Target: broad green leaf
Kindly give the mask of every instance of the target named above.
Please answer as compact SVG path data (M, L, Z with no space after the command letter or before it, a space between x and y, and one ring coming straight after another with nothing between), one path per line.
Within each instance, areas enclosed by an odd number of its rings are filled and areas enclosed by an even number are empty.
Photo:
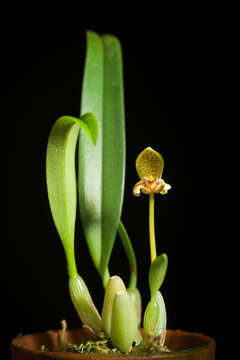
M115 239L120 219L122 208L124 190L125 170L125 124L123 86L123 78L122 59L121 46L117 38L106 34L103 38L104 60L104 92L103 115L103 158L102 183L102 251L100 272L104 278L107 269Z
M69 116L63 116L58 119L53 126L48 141L46 159L46 171L48 195L52 216L64 248L68 264L68 268L70 276L76 274L76 267L74 253L74 240L77 196L76 191L75 158L76 145L79 133L80 126L94 144L96 142L97 134L97 129L96 120L93 114L87 113L79 119Z
M149 285L151 294L151 298L155 298L156 294L160 288L164 280L166 274L168 263L168 258L166 254L160 254L154 261L151 265L149 272Z
M87 31L87 50L83 82L81 104L81 113L90 112L94 113L98 121L99 136L95 149L91 147L89 140L83 132L80 133L79 154L79 197L81 205L80 212L83 228L90 254L95 265L102 278L105 287L109 279L108 264L115 239L121 214L123 197L125 168L125 137L123 91L123 82L121 48L117 38L107 35L101 37L91 31Z
M80 132L79 151L79 166L78 181L80 209L80 215L85 238L94 264L99 271L102 247L101 243L102 241L102 170L103 124L102 126L103 118L103 49L101 37L91 31L87 31L87 46L85 64L82 88L81 103L81 114L88 112L94 113L97 119L98 125L98 139L95 147L93 147L86 133L82 131Z

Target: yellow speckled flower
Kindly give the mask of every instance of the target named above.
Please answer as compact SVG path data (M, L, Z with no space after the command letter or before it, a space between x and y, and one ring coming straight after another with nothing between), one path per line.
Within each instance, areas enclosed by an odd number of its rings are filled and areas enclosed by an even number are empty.
M157 193L166 194L172 187L168 184L161 178L164 166L164 161L161 155L150 147L145 148L138 156L136 160L136 169L139 176L141 180L134 185L133 190L133 194L140 197L141 191L146 194Z

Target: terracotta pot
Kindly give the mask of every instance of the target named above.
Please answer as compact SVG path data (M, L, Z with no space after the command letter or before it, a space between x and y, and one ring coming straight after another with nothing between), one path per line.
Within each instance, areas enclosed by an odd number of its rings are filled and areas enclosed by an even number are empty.
M62 353L47 351L41 351L40 349L43 344L49 349L51 349L57 346L59 337L61 330L55 331L48 331L44 333L38 333L30 335L26 335L20 338L13 339L11 343L11 360L50 360L55 359L64 360L68 359L81 360L89 359L94 360L107 360L112 359L125 360L162 359L171 360L175 359L184 360L215 360L215 343L214 339L205 335L177 330L167 330L166 344L171 351L169 353L158 355L159 354L139 355L100 355L86 354ZM67 343L74 343L79 344L88 340L93 336L91 334L87 329L84 328L80 329L67 331L65 337Z

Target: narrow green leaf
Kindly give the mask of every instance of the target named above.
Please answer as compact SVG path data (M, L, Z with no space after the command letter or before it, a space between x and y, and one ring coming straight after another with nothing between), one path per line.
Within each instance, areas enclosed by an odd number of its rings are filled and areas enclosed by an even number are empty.
M98 128L99 134L97 143L95 148L91 147L89 140L83 132L80 133L79 154L79 196L81 205L80 212L83 228L90 254L95 265L102 278L105 287L109 279L108 264L115 239L122 209L125 167L125 137L123 91L123 82L121 48L118 39L108 35L101 37L91 31L87 31L87 49L82 91L81 106L81 113L93 112L98 120Z
M161 254L161 255L157 257L151 265L149 272L149 285L151 294L151 298L154 299L156 296L157 291L159 290L164 280L166 274L168 263L168 258L166 254Z
M136 314L134 306L130 297L127 292L121 291L116 294L114 299L112 313L111 339L112 344L116 347L123 353L127 353L130 349L134 340L136 339L138 331Z
M121 46L117 38L106 34L103 38L104 60L104 95L103 118L103 152L102 187L102 250L100 271L104 279L108 266L111 253L114 243L120 219L122 208L124 190L125 170L125 122L124 107L123 84L123 78L122 59Z
M118 232L123 246L128 259L129 264L130 268L130 277L129 284L128 288L136 288L137 280L137 265L135 253L133 248L129 237L125 227L124 226L121 220L119 223Z
M96 119L93 114L86 114L80 119L69 116L63 116L58 119L53 126L48 141L46 159L46 172L48 196L53 219L64 248L68 264L68 268L70 276L76 274L76 267L74 253L74 237L75 229L76 207L76 186L75 163L75 155L76 145L79 133L80 127L82 128L93 143L95 143L97 135Z
M95 266L99 271L102 247L101 245L102 239L102 147L103 135L102 131L103 113L103 49L101 37L91 31L87 31L86 35L87 45L81 100L81 114L88 112L94 113L97 119L98 125L98 139L95 147L92 146L86 133L82 131L80 132L79 151L79 168L78 181L80 208L80 216L85 237L91 257Z

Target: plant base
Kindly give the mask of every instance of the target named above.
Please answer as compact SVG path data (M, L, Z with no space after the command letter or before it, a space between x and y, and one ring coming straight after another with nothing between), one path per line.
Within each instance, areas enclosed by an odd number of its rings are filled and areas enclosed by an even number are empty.
M55 359L62 360L73 359L78 360L93 359L100 360L113 359L111 358L122 360L122 359L135 360L153 359L170 360L176 359L183 360L215 360L215 343L214 339L202 334L188 332L180 330L168 330L165 344L171 351L168 353L161 354L153 353L155 354L133 355L132 354L126 355L79 354L62 352L44 351L40 350L43 344L47 349L53 349L58 346L61 330L53 331L50 330L44 333L39 333L28 335L13 339L11 343L11 360L50 360ZM91 332L86 328L71 330L67 330L65 336L65 343L77 344L88 341L93 337Z

